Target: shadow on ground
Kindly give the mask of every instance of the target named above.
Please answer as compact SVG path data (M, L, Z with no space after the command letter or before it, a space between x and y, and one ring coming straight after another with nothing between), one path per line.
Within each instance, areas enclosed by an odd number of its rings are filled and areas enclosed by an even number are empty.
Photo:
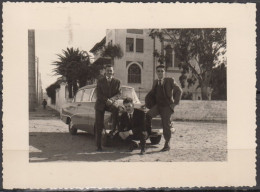
M64 161L91 161L95 162L102 161L115 161L132 155L134 154L128 151L128 145L121 142L117 143L110 147L105 147L103 152L96 152L95 140L94 136L87 133L82 132L75 135L70 135L69 133L59 132L49 133L51 132L30 132L29 142L30 146L30 162L41 162ZM148 143L146 148L158 148L155 146L151 145ZM140 149L136 149L133 153L139 153Z

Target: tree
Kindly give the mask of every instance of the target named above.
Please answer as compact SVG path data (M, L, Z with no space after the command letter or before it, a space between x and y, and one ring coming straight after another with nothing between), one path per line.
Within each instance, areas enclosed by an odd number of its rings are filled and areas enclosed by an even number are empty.
M91 80L93 79L91 66L90 63L90 59L88 53L85 51L81 51L77 48L78 49L70 48L65 49L67 50L62 50L62 54L57 54L58 58L58 60L53 62L53 65L57 66L54 69L55 75L60 75L66 78L66 80L68 84L69 94L69 98L72 98L75 94L79 87L81 87L85 85L87 80Z
M108 43L108 45L104 46L102 51L101 54L102 57L110 57L111 59L112 65L114 65L114 60L115 58L119 59L123 57L123 52L120 45L118 44L112 45L112 43Z
M182 74L179 79L181 83L182 87L184 87L186 81L188 84L188 86L193 86L198 80L198 84L201 89L202 100L208 100L208 88L211 87L212 79L212 74L214 67L224 63L225 58L226 46L226 28L211 28L209 29L173 29L151 30L150 35L153 38L159 38L162 42L166 39L170 40L174 50L175 56L180 62L179 66L182 70ZM159 57L165 57L163 52Z
M48 87L47 86L46 90L48 97L52 98L51 99L51 103L54 104L56 103L56 89L61 87L60 86L60 85L58 81L56 81L56 82L52 84Z
M226 100L227 98L227 84L226 73L227 69L225 65L226 64L221 64L213 69L211 81L211 85L213 89L211 97L212 100Z

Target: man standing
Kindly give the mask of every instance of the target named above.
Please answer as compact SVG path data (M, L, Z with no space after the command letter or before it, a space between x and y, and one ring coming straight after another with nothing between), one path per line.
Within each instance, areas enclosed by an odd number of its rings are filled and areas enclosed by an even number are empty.
M163 133L165 141L164 148L160 151L169 151L170 149L170 145L169 145L171 137L171 116L173 115L175 106L178 105L181 98L182 91L180 87L178 86L173 78L165 77L165 67L164 65L160 65L156 67L156 73L158 77L153 83L152 89L147 95L145 99L146 105L146 106L151 109L147 112L146 121L146 128L149 134L151 134L151 119L159 114L161 116L163 128Z
M129 150L130 152L139 146L132 140L140 140L141 152L142 156L145 152L145 141L147 136L147 132L145 130L145 115L144 111L140 110L134 108L134 104L132 99L128 98L124 99L123 104L125 108L126 111L121 115L119 126L119 136L124 140L130 141L130 145Z
M43 109L46 109L47 101L44 99L42 103L43 107Z
M121 93L120 82L119 80L113 77L114 73L114 69L111 65L107 65L105 69L105 76L99 79L97 83L97 99L95 105L95 123L96 133L97 151L102 151L101 136L102 138L102 131L104 127L104 115L105 111L109 111L112 112L112 117L113 121L112 126L113 130L115 130L118 123L118 107L116 103L116 100L120 97Z

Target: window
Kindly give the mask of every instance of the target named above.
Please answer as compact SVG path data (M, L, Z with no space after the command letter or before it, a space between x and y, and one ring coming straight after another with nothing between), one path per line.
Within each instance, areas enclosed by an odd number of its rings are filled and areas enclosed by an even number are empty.
M138 34L143 34L143 30L141 29L127 29L127 33Z
M126 38L126 51L129 52L133 52L134 50L134 39L132 38Z
M136 52L140 52L143 53L144 41L143 39L136 39Z
M141 71L140 67L136 64L132 64L128 69L128 83L141 83Z
M90 97L93 89L85 89L83 94L82 101L83 102L89 102L90 101Z
M165 48L166 52L166 56L165 60L167 68L168 67L173 67L173 48L169 45L168 44Z
M82 94L83 94L83 90L81 90L77 92L75 98L75 102L81 102Z

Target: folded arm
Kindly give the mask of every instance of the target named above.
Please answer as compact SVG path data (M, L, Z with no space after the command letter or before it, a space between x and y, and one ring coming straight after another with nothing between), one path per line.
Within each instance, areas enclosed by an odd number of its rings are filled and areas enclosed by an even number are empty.
M179 104L179 102L181 99L182 94L182 90L178 84L174 81L174 78L173 81L172 85L173 91L173 93L174 103L173 103L175 106Z

